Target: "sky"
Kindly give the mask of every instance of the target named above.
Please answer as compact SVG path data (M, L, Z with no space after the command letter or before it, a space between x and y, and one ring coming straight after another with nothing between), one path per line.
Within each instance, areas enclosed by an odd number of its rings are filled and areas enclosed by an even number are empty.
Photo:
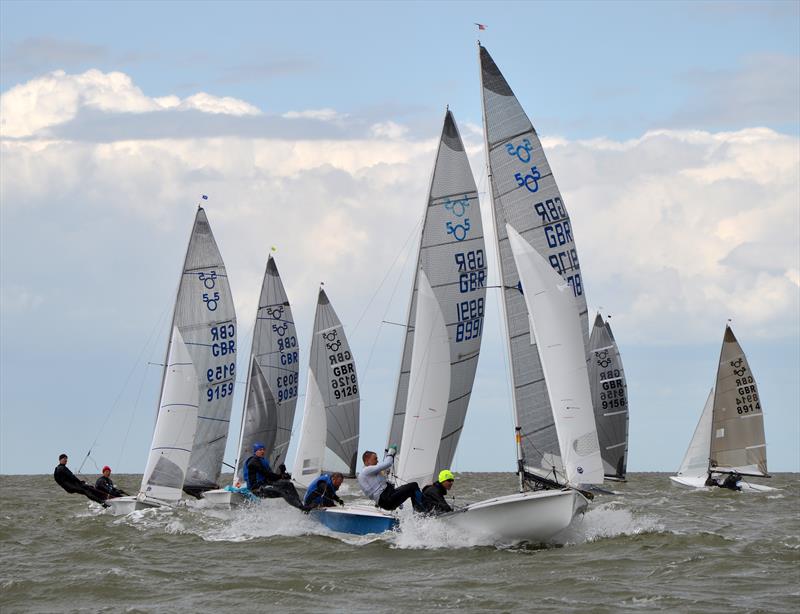
M487 46L538 131L571 217L590 311L609 313L626 371L630 405L629 471L673 471L678 468L714 379L724 328L728 318L748 357L763 401L770 471L800 471L800 6L799 2L418 2L271 2L4 2L0 11L0 473L48 473L66 450L75 469L91 449L84 474L109 463L117 473L142 473L154 423L170 314L189 232L200 195L230 276L239 324L239 354L246 357L266 258L272 248L292 305L302 352L309 344L318 284L322 281L351 341L362 389L360 450L384 446L402 348L401 329L388 323L405 319L418 230L446 105L450 106L462 132L481 197L484 224L489 218L476 40ZM514 471L513 422L498 299L490 295L478 370L466 424L453 467L457 471ZM245 386L238 383L226 461L232 463ZM490 249L490 285L498 277Z

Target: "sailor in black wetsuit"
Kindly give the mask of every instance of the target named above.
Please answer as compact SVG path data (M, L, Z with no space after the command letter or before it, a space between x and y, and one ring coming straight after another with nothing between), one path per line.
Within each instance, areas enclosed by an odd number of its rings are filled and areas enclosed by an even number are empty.
M734 471L726 476L725 480L718 486L725 488L737 491L741 491L741 486L739 486L739 482L741 479L741 475Z
M253 455L245 462L243 474L249 489L255 496L263 498L274 498L283 497L289 505L305 511L306 507L301 501L296 489L290 481L291 475L285 472L285 466L280 466L281 473L272 472L269 462L265 456L265 446L261 443L254 443L253 448Z
M67 493L82 494L94 501L99 503L105 507L109 507L105 501L108 497L107 493L87 484L75 476L66 466L68 459L66 454L59 455L59 462L54 471L54 479Z
M115 487L114 482L110 479L111 469L109 466L104 466L102 470L102 475L96 480L95 487L96 488L108 494L109 497L118 497L128 495L125 492Z
M446 502L445 497L454 484L454 474L449 470L442 470L439 474L438 481L422 489L423 503L427 508L429 513L434 515L453 511L451 506Z

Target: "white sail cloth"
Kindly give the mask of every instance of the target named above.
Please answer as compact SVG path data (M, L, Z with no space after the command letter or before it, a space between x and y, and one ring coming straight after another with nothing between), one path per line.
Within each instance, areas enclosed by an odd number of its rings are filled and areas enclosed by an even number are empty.
M169 355L152 443L141 485L140 492L148 497L173 505L181 499L185 475L188 467L197 424L198 406L198 378L189 352L177 327L173 327Z
M399 484L416 482L421 486L430 482L435 466L446 415L451 382L450 355L450 341L441 308L424 270L419 270L414 342L409 384L409 392L402 436L403 447L400 452L395 477Z
M300 440L294 466L293 479L306 487L322 471L337 471L354 478L358 446L360 397L355 364L344 329L325 292L320 288L314 324L309 362L309 381ZM319 444L321 427L325 429L322 448Z
M536 340L550 402L553 412L566 480L570 485L601 484L604 476L591 400L582 331L571 289L567 283L509 223L505 227L522 285L522 289L527 307L532 339Z
M714 399L714 389L712 388L709 394L698 423L677 475L683 477L706 478L709 468L709 460L711 437L712 419Z

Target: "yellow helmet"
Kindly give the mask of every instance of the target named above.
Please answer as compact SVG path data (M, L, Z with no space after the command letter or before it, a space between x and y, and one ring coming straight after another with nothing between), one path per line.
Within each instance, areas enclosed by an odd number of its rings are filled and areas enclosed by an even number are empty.
M446 469L441 471L440 472L438 476L438 482L443 482L449 480L454 480L454 474L449 470Z

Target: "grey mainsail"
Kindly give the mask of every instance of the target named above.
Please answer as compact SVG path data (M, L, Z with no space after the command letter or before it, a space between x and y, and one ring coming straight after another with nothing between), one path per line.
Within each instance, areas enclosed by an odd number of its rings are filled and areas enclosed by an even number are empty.
M425 272L444 316L450 340L450 388L448 405L434 473L451 465L464 422L477 366L482 335L485 298L486 262L482 223L476 187L462 141L452 113L448 110L445 115L442 132L433 170L418 253L394 408L390 426L388 444L402 444L401 439L409 394L409 378L415 341L414 320L415 322L420 270Z
M743 351L730 327L726 326L720 357L715 390L711 437L710 467L716 471L736 471L743 474L767 476L766 446L763 421L763 412L755 380Z
M235 312L226 270L209 225L205 211L199 206L187 250L173 316L172 327L179 330L195 368L198 384L197 424L188 467L183 486L185 491L194 495L217 486L228 434L235 379L236 325ZM166 352L170 356L170 344Z
M503 303L511 368L513 401L521 438L521 451L526 471L544 477L563 476L562 460L551 406L535 340L530 334L528 314L506 229L507 222L562 276L572 289L584 339L584 346L588 349L588 317L579 262L570 219L536 131L487 50L479 45L485 139L492 199L492 208L503 289Z
M267 457L273 468L284 462L291 434L298 394L299 351L295 325L290 305L274 259L269 255L262 284L254 328L247 381L248 385L245 398L236 475L244 460L250 455L254 442L264 443Z
M310 377L317 384L321 401L324 405L327 427L324 456L321 471L339 471L354 478L359 439L359 420L360 396L355 364L343 327L324 290L320 289L315 317L309 364Z
M605 476L624 480L626 473L628 433L628 408L627 387L620 354L609 323L598 313L595 319L589 342L588 366L594 412Z

